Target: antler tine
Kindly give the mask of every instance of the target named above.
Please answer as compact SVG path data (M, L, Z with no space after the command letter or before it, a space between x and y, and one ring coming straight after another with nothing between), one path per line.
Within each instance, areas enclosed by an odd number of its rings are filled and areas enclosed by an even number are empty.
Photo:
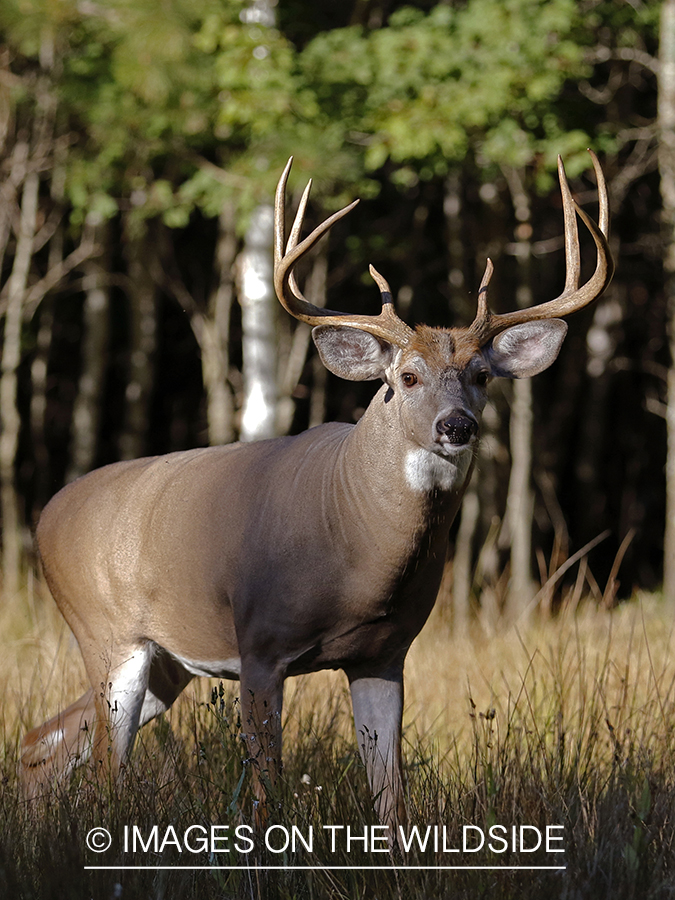
M490 315L487 298L487 294L489 285L493 274L494 268L491 258L487 258L485 271L479 288L478 297L478 310L477 317L482 319L489 318Z
M315 306L304 298L297 284L293 271L295 265L337 221L341 219L357 205L358 199L332 215L313 230L309 236L299 242L305 212L311 187L311 179L304 192L284 251L285 235L285 190L292 162L291 156L279 180L275 196L274 257L274 279L277 296L286 310L297 319L311 325L336 325L358 328L399 346L405 346L410 340L414 332L395 314L391 300L391 292L385 280L371 268L371 272L381 290L383 306L382 312L377 316L350 315Z
M371 276L376 283L380 291L383 305L393 305L393 295L390 287L387 281L375 268L372 264L369 267L369 272Z
M489 330L491 321L494 318L489 309L487 298L488 287L494 270L493 263L489 257L486 261L486 268L478 291L477 308L477 314L469 330L472 333L481 336Z
M275 272L284 255L285 225L285 195L286 185L293 161L293 157L291 155L278 181L275 194L274 217L274 260Z
M582 210L571 195L561 159L559 162L559 171L565 228L566 278L564 290L557 298L531 308L500 315L490 313L485 298L479 298L478 313L469 330L484 344L502 331L514 325L543 319L562 317L581 309L599 297L611 280L614 269L613 262L607 241L609 224L609 207L606 183L597 158L593 152L589 150L598 183L599 207L599 226ZM580 258L578 231L576 221L577 214L591 233L596 245L597 259L595 271L588 281L579 288Z
M579 237L574 204L564 167L562 157L558 155L557 160L559 180L562 199L564 223L564 240L566 263L566 278L562 296L569 295L578 288L581 268Z
M598 223L601 231L608 239L609 233L609 204L608 191L603 172L596 154L589 148L588 152L590 154L597 182L599 201L599 214Z
M286 247L287 254L297 246L301 232L307 205L312 185L312 179L310 178L302 195L289 237ZM297 299L306 301L297 283L294 272L291 270L289 277L289 286Z
M317 242L330 227L358 204L358 200L332 215L317 227L302 242L298 243L311 186L311 179L305 189L289 237L285 253L285 190L293 160L291 156L279 180L275 194L274 225L274 278L277 295L284 308L297 318L307 321L306 316L318 316L324 318L328 315L340 315L329 310L316 307L304 298L298 287L292 271L294 266ZM293 299L286 292L286 286L291 287Z
M297 246L302 228L307 205L313 181L310 178L302 195L289 237L286 247L286 253L292 251Z

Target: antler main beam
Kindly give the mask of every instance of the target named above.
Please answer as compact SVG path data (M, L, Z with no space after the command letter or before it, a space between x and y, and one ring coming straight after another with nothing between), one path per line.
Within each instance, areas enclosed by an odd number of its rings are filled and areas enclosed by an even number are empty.
M299 288L293 272L294 265L308 253L326 232L357 205L357 200L335 213L319 225L303 241L299 240L312 182L309 181L301 200L285 248L285 190L293 159L291 156L278 182L275 199L274 282L277 295L284 308L297 319L313 326L330 324L358 328L401 347L408 345L415 332L397 316L394 309L391 290L385 279L371 265L370 272L381 292L382 310L378 316L352 315L318 307L306 300Z
M561 157L558 155L558 171L563 205L566 266L566 278L563 292L555 299L529 308L504 314L491 314L487 302L487 289L492 272L492 264L489 259L479 293L477 315L469 330L484 344L501 332L514 325L543 319L563 317L588 305L603 292L611 280L614 268L607 240L609 231L609 208L607 187L597 156L589 150L597 179L599 200L599 225L589 217L572 197ZM594 238L597 250L597 261L594 273L582 287L578 287L581 267L578 230L576 218L578 214Z
M566 316L588 305L604 291L612 278L614 267L608 244L609 222L609 207L606 183L597 156L589 150L597 179L599 200L599 225L572 198L561 157L557 159L563 209L566 276L563 292L555 299L533 307L504 314L495 314L490 311L487 300L488 287L493 270L492 262L488 259L478 296L477 316L468 330L483 345L507 328L527 322ZM296 263L308 253L325 233L357 205L357 200L330 216L300 242L300 236L312 183L310 179L302 197L286 244L285 235L285 190L292 163L291 156L277 185L275 201L274 279L277 295L284 308L297 319L314 326L331 324L358 328L401 347L408 346L414 334L413 330L398 317L394 309L391 290L386 280L370 265L370 272L380 289L383 307L379 316L367 316L342 313L315 306L304 297L298 286L293 270ZM581 218L593 237L597 250L597 261L594 273L586 283L579 287L581 265L577 217Z

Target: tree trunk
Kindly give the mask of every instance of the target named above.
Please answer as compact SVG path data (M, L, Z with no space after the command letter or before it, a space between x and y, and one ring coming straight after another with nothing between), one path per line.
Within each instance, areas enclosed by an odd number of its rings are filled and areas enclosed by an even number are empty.
M233 269L236 255L237 243L234 227L234 210L232 204L228 202L220 213L216 259L217 285L209 300L208 316L200 323L201 334L198 340L201 352L203 382L207 398L207 420L210 446L225 444L234 440L234 406L231 388L228 381L229 373L229 338L231 309L234 292Z
M668 375L666 420L667 432L666 493L666 520L664 540L664 595L668 602L675 605L675 0L664 0L661 8L659 60L660 64L658 86L659 167L661 183L662 213L665 243L664 254L664 284L667 304L668 328L671 362Z
M46 438L47 386L47 375L53 335L54 313L53 303L48 299L41 304L39 314L39 324L36 339L36 347L31 366L30 428L33 446L34 476L33 505L33 515L35 519L48 499L51 485L49 455Z
M583 400L580 433L575 461L575 477L578 486L577 499L577 518L587 539L591 539L597 533L586 524L599 521L600 511L606 501L601 486L601 462L605 445L606 435L610 432L608 421L612 383L612 373L607 368L616 355L618 327L622 319L622 308L614 288L612 299L604 298L595 306L592 324L588 331L586 341L588 386Z
M277 342L276 327L279 305L273 288L273 208L268 205L261 205L254 211L239 260L239 299L242 309L242 340L244 395L241 419L240 437L242 441L251 441L274 437L276 433L277 381Z
M128 273L131 286L129 294L130 318L130 338L129 375L125 396L126 403L124 424L119 443L121 459L139 458L145 452L149 410L154 386L154 356L156 347L157 313L156 285L151 273L151 255L155 252L147 232L142 236L128 236L127 243Z
M12 271L9 280L0 381L0 484L3 536L3 555L2 559L3 585L6 598L13 596L19 590L22 550L22 523L19 508L19 500L15 483L15 463L21 422L17 404L17 373L21 352L21 333L23 304L32 257L38 204L39 176L35 171L26 176L22 193L20 225Z
M478 476L475 472L462 502L460 524L457 536L452 571L453 632L458 637L464 637L468 634L470 619L470 605L473 565L473 542L480 515L480 506L476 480Z
M532 455L532 392L530 379L514 381L511 409L510 430L511 468L506 509L506 518L510 543L511 576L508 590L506 617L513 622L517 618L526 617L534 593L531 575L531 557L532 547L531 536L534 499L531 487Z
M277 432L277 377L278 373L277 330L278 305L273 285L273 208L266 204L260 204L254 212L245 239L245 245L239 259L239 301L242 308L243 400L241 415L240 436L241 441L251 441L274 437ZM260 33L261 42L259 49L264 53L265 29L276 27L276 0L251 0L240 14L241 21L252 26Z
M532 455L532 392L530 379L514 380L510 424L511 470L507 498L505 520L506 535L510 544L511 576L508 592L506 612L507 618L512 621L527 615L534 593L531 575L531 541L534 500L531 485ZM505 166L503 169L510 191L518 224L514 248L518 269L517 303L519 308L532 306L530 274L531 264L531 204L524 184L523 173Z
M312 358L311 368L312 374L312 386L310 396L309 421L307 425L311 428L323 423L326 417L326 400L327 378L327 371L317 353Z
M4 258L10 236L12 211L18 189L25 179L29 150L29 145L25 139L19 139L15 145L12 155L9 174L5 181L0 189L0 273L3 268Z
M472 583L474 539L480 516L480 503L477 486L477 476L475 472L462 503L460 524L456 540L452 568L452 593L453 631L459 637L464 637L468 632L470 617L470 599ZM452 307L462 304L462 308L458 310L468 322L472 319L470 305L464 298L465 292L457 293L465 284L464 274L465 258L463 237L461 178L459 172L453 172L446 178L443 208L444 213L448 262L448 279L452 296Z
M82 352L81 369L76 400L74 404L69 465L66 476L67 483L91 470L95 462L109 335L109 291L106 268L93 261L86 263L84 283L85 297L83 315ZM101 224L91 239L107 246L106 234L107 228ZM89 224L90 230L95 227Z
M35 519L49 498L51 485L49 453L46 440L47 380L49 360L53 336L54 304L49 298L39 303L39 324L36 339L36 347L31 366L30 428L33 445L33 457L35 469L33 499L33 512ZM62 143L55 146L53 167L50 186L50 197L63 216L66 179L66 167L67 145ZM61 220L49 243L48 274L64 264L64 225Z

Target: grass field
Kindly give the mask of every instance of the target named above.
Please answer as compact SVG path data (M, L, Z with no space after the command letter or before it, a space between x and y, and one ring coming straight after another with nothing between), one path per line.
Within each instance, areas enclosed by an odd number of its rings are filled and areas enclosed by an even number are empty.
M227 898L231 897L514 898L655 898L675 896L675 789L672 724L675 719L675 653L673 617L655 597L641 597L610 612L582 605L576 613L530 627L489 636L477 625L469 640L456 641L440 607L411 650L406 671L405 758L411 822L428 844L423 852L415 838L406 859L380 852L370 799L351 726L345 679L338 673L323 673L287 683L284 738L285 770L268 840L276 852L293 836L297 846L278 853L247 840L252 807L238 734L236 686L203 681L190 686L170 713L142 730L120 789L100 788L84 768L66 787L30 804L24 800L16 778L17 747L22 733L80 695L85 685L80 655L49 599L31 586L24 596L4 601L0 613L0 736L0 898ZM106 827L113 843L99 854L87 849L87 836L93 827ZM475 846L482 833L487 837L482 850L464 850ZM210 845L212 824L218 841Z

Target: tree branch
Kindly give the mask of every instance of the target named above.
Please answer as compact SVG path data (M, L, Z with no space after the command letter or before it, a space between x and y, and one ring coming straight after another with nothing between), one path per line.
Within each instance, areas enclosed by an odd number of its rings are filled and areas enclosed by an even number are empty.
M592 64L607 62L611 60L633 62L637 63L658 77L660 70L659 60L647 52L633 48L611 48L602 46L597 47L586 55L586 61Z
M24 318L31 319L40 303L46 294L57 287L60 282L74 269L80 265L86 260L101 253L101 247L87 240L83 240L78 247L74 250L64 259L50 269L43 278L36 282L27 292L24 307Z

